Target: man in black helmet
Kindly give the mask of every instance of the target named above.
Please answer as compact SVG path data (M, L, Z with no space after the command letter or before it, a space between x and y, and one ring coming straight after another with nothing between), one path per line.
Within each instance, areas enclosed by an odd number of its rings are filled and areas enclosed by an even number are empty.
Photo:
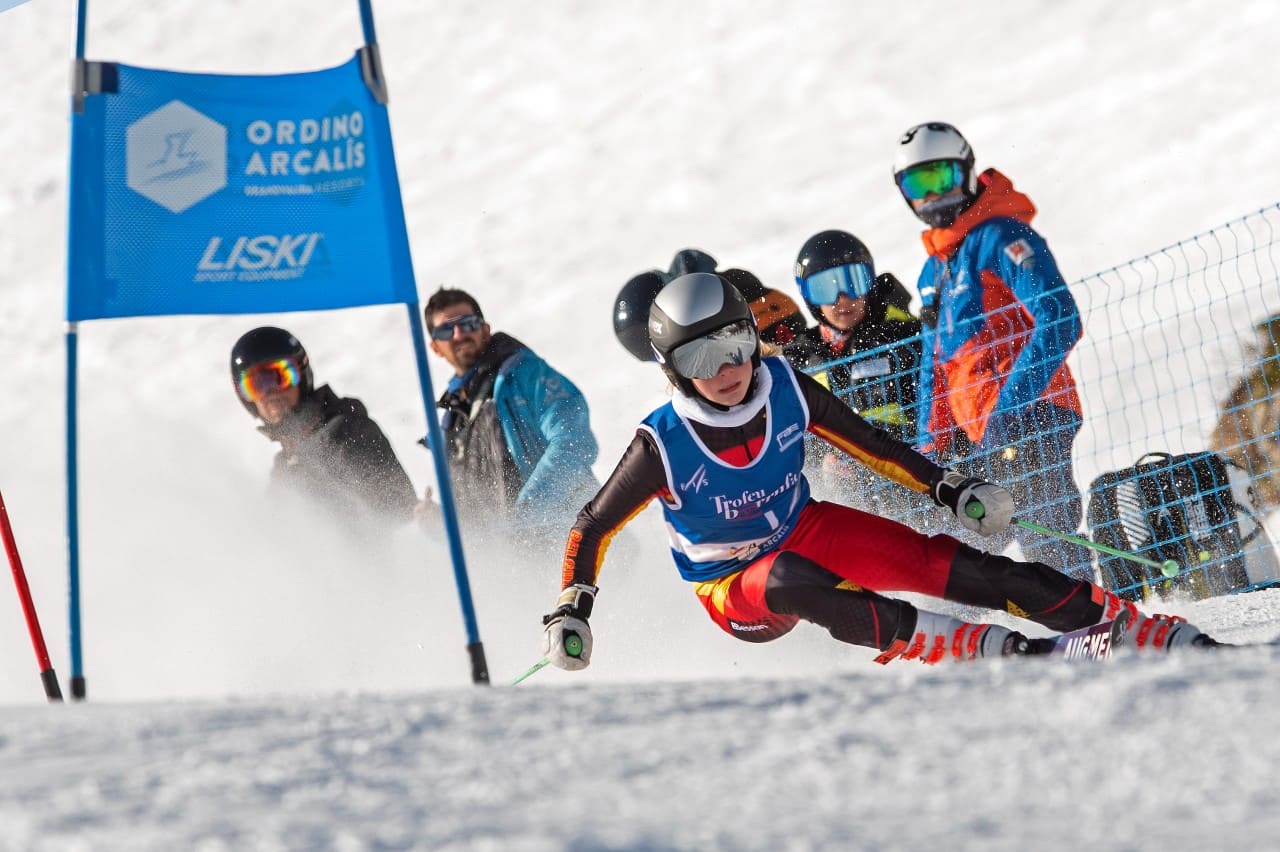
M906 310L905 289L892 273L876 274L872 254L858 238L842 230L826 230L811 236L800 249L795 265L795 278L805 304L818 322L783 351L797 368L811 370L828 365L812 374L865 418L900 440L909 441L914 437L915 374L919 361L920 322Z
M861 240L842 230L824 230L808 238L798 253L793 272L803 300L818 323L782 351L794 367L808 372L868 421L903 442L913 441L921 323L908 312L909 293L892 273L876 274L873 257ZM836 490L843 502L918 526L923 525L928 507L910 493L868 473L867 469L837 456L828 444L811 441L820 450L818 482Z
M340 398L327 384L316 388L307 352L290 332L276 327L260 327L241 336L231 352L231 376L239 399L247 411L262 421L259 431L282 446L273 463L272 482L310 496L331 508L334 514L358 527L368 520L399 522L410 520L418 501L411 483L386 438L358 398Z

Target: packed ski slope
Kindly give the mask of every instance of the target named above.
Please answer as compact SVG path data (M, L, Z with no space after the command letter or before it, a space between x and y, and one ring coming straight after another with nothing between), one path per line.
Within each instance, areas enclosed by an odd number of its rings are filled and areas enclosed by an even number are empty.
M45 708L17 601L0 608L0 849L559 848L1209 848L1265 846L1279 826L1274 725L1280 651L1271 648L1090 666L1016 662L960 667L878 666L809 626L767 647L739 645L713 628L666 561L658 516L643 514L601 580L593 667L578 676L548 669L515 690L470 688L451 570L441 538L410 530L374 547L342 540L298 507L267 505L261 495L273 451L235 400L226 375L227 350L242 331L265 320L288 326L308 345L319 379L368 403L420 489L431 483L429 456L415 445L425 421L402 307L329 314L95 322L80 327L82 572L88 705ZM1038 221L1070 279L1107 267L1280 200L1272 121L1276 12L1268 2L1237 3L1226 16L1203 4L912 3L588 4L553 0L536 4L379 4L376 12L420 295L446 284L474 291L495 326L526 341L580 384L592 406L605 475L643 414L663 400L663 381L616 345L608 322L613 295L627 278L692 244L787 289L795 250L815 230L841 226L862 235L882 267L911 281L923 257L916 224L889 182L889 152L904 127L933 117L956 122L974 143L980 164L1001 167L1042 209ZM68 81L73 4L35 0L0 14L0 50L9 63L0 138L0 363L5 364L0 480L57 670L67 672L62 308L65 259ZM195 3L91 2L88 56L190 70L269 73L338 65L361 41L355 0ZM495 681L507 679L537 660L538 617L556 595L558 562L497 541L467 541L479 622ZM1170 606L1228 641L1280 634L1280 591Z

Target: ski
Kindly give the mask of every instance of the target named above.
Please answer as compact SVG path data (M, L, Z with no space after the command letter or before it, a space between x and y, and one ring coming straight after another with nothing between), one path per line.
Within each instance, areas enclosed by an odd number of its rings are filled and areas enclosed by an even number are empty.
M1114 620L1109 621L1065 633L1053 639L1053 645L1046 653L1072 660L1095 659L1103 659L1110 656L1116 648L1123 644L1125 631L1130 615L1122 610Z
M1231 649L1244 648L1280 647L1280 635L1267 640L1259 640L1243 642L1223 642L1215 640L1200 647L1202 647L1212 650L1222 648L1227 648Z
M1125 644L1125 632L1131 615L1122 610L1116 619L1054 636L1031 639L1029 648L1026 653L1033 655L1057 656L1072 660L1089 660L1104 659L1111 656L1117 648ZM1224 649L1270 647L1280 647L1280 635L1268 640L1235 643L1212 640L1197 642L1185 647L1193 649Z

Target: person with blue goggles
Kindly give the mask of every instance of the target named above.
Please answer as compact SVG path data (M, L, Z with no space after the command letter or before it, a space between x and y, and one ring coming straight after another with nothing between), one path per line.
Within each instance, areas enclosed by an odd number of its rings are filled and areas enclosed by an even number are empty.
M904 286L890 273L877 275L871 253L862 241L844 230L825 230L812 235L800 249L795 264L795 279L807 308L818 322L783 351L795 367L810 372L865 417L901 440L910 441L914 436L915 375L919 359L920 322L907 311L910 298Z
M914 439L916 387L920 349L920 322L908 312L909 296L904 286L890 273L877 275L872 255L862 241L844 230L825 230L811 236L800 249L795 264L795 278L803 300L818 323L783 351L795 368L806 371L869 422L898 439L909 443ZM878 515L917 525L931 508L909 491L893 487L815 441L811 460L814 480L842 501Z

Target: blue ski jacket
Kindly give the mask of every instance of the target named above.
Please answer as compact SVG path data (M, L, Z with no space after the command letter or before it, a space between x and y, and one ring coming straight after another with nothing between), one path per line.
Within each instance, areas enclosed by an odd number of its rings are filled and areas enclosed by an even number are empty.
M924 306L937 308L937 326L923 329L916 442L926 451L946 459L962 433L973 445L985 448L1001 445L1018 427L1018 421L1039 399L1081 415L1080 400L1065 358L1084 333L1078 310L1045 240L1028 224L1036 212L1033 204L1000 173L990 168L979 178L984 191L951 227L926 230L922 236L930 255L917 280Z
M551 507L558 507L571 518L600 486L590 467L598 456L598 444L590 428L588 404L579 389L528 348L521 348L500 365L494 388L494 402L509 452L523 482L514 504L516 512L529 511L541 516Z

